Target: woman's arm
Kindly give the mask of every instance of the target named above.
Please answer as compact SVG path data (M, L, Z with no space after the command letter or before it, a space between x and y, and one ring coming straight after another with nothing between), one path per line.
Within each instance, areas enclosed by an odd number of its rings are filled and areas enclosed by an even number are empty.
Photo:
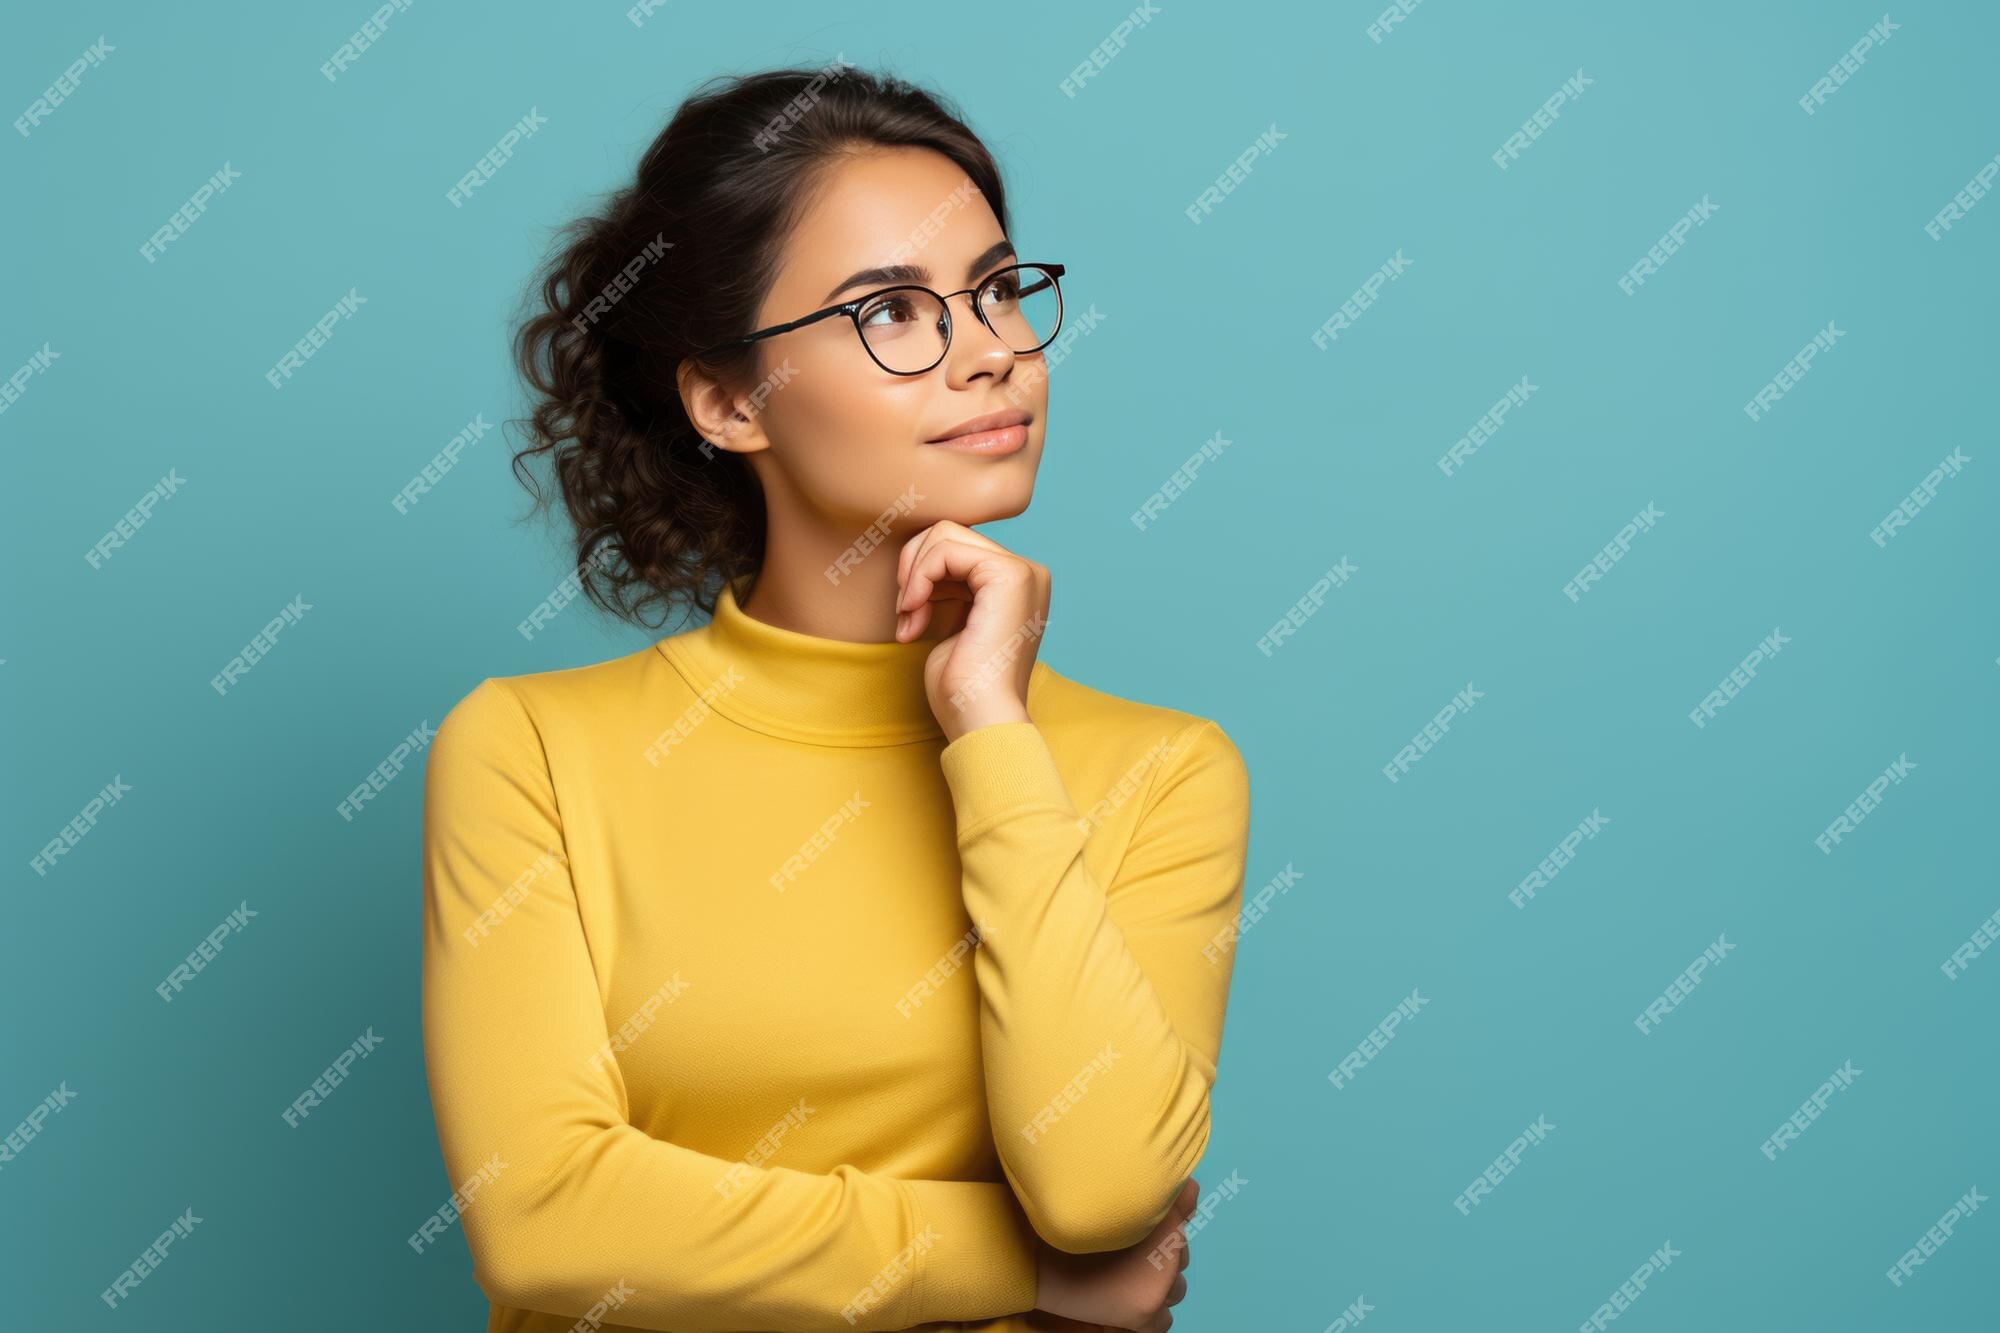
M984 1073L991 1125L1005 1173L1036 1231L1053 1247L1075 1253L1125 1248L1142 1238L1161 1220L1209 1142L1209 1089L1215 1078L1233 954L1219 939L1238 912L1247 845L1249 785L1241 755L1220 727L1203 719L1167 736L1126 799L1141 802L1133 839L1107 884L1084 864L1088 823L1073 806L1040 729L1031 721L994 723L963 733L944 748L940 760L954 799L965 906L983 933L973 966L980 995Z
M435 733L427 768L424 821L423 1032L427 1071L444 1159L454 1187L479 1179L461 1217L479 1284L499 1304L578 1317L617 1291L616 1324L647 1329L901 1329L927 1321L984 1319L1034 1306L1036 1240L1009 1189L1000 1183L913 1180L870 1174L844 1164L825 1174L747 1166L651 1137L627 1122L627 1100L576 905L555 798L539 734L511 688L487 679L455 707Z

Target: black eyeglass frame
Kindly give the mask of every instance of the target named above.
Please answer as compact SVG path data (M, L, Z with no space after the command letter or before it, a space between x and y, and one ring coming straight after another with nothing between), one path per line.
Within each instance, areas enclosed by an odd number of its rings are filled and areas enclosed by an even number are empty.
M908 376L926 374L942 362L949 351L953 329L950 300L959 295L974 295L974 314L997 338L1002 336L989 322L976 295L1003 276L1027 267L1046 271L1057 298L1057 318L1049 336L1033 348L1021 351L1010 348L1017 355L1031 355L1050 345L1061 328L1064 310L1060 279L1067 270L1064 264L1028 261L1009 265L987 276L979 285L944 295L920 284L899 284L874 290L792 321L768 327L745 336L711 345L689 355L697 359L721 350L739 346L800 328L835 315L848 315L858 338L871 360L887 373ZM880 297L901 290L922 291L939 301L945 324L944 344L936 361L917 371L896 370L884 365L869 345L858 318L859 308Z

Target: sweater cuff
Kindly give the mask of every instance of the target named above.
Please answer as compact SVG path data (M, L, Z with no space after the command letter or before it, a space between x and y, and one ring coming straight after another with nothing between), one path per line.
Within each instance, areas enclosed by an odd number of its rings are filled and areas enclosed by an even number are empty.
M1037 1296L1037 1238L1007 1187L996 1183L925 1180L902 1180L914 1200L920 1242L909 1318L919 1323L991 1319L1033 1310Z
M1053 806L1075 815L1055 761L1038 726L1030 720L988 724L965 733L942 748L939 761L953 797L958 835L961 839L994 816L1026 806Z

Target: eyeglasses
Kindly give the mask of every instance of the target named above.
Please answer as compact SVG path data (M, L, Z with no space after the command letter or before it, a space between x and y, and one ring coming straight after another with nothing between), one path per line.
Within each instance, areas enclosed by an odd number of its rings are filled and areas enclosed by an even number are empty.
M952 328L949 300L958 295L973 295L976 318L1018 356L1037 352L1052 342L1061 326L1063 304L1058 280L1067 269L1056 263L1019 263L994 272L976 287L942 295L917 283L887 287L788 322L694 352L695 358L800 328L835 315L847 315L868 355L884 370L897 375L922 375L942 362L951 342Z

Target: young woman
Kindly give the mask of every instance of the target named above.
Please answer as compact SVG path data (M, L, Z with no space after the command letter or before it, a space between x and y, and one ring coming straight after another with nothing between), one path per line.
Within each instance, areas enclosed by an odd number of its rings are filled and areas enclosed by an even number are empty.
M1207 1144L1247 840L1248 779L1237 749L1211 720L1102 693L1058 674L1036 655L1052 588L1048 570L972 530L1027 508L1047 432L1046 353L1062 326L1061 264L1011 246L1002 183L987 149L938 99L904 83L839 66L730 79L696 91L644 155L635 181L564 235L517 346L536 400L523 462L545 453L575 533L578 578L593 601L627 615L687 602L711 618L615 661L480 682L438 727L428 764L424 836L423 1037L440 1142L493 1330L680 1330L1168 1328L1184 1291L1194 1168Z

